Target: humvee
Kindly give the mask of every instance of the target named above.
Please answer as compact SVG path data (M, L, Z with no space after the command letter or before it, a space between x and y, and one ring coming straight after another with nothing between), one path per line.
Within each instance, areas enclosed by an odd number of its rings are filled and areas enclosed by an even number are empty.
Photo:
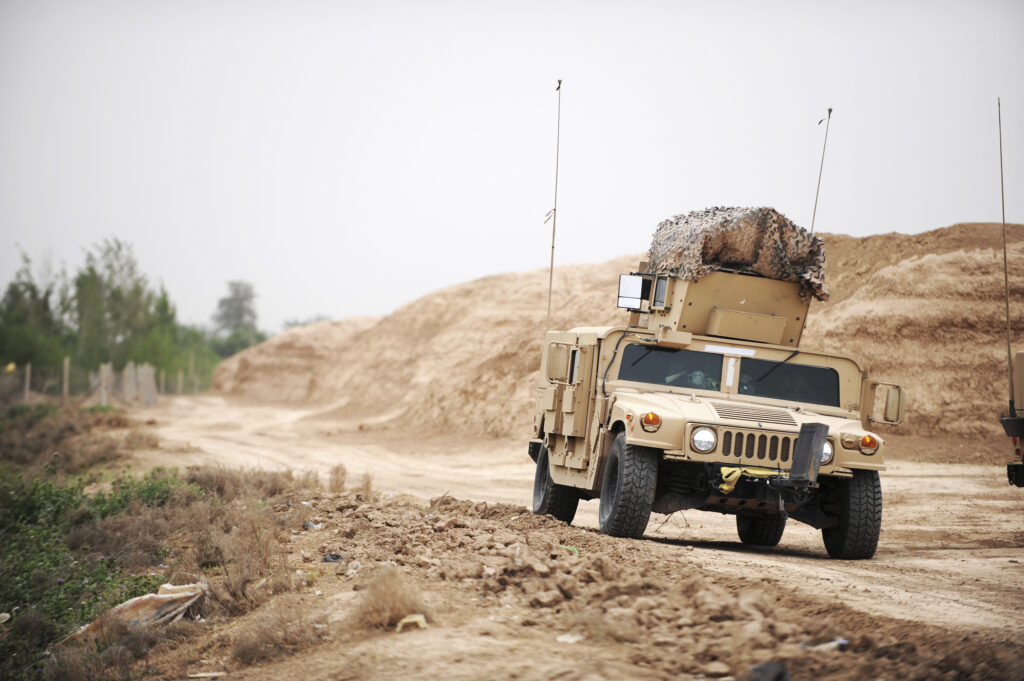
M1013 362L1013 382L1014 398L1010 403L1010 415L1001 419L1005 434L1011 438L1013 450L1013 459L1007 465L1008 484L1024 488L1024 350L1017 352Z
M884 470L884 440L868 429L877 423L899 424L905 412L905 394L899 385L872 380L857 359L798 348L810 303L797 283L721 269L697 280L647 273L643 262L635 273L620 276L618 306L630 311L626 327L585 327L546 333L529 455L536 463L532 510L571 523L580 499L599 498L599 526L603 533L620 537L642 537L651 514L693 509L734 515L740 542L755 546L777 546L789 517L820 529L829 556L842 559L867 559L875 554L880 531L882 500L878 472Z

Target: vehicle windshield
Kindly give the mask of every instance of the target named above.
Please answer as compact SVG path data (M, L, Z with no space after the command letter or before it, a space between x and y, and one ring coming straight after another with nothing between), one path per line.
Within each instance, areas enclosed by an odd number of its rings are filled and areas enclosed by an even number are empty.
M839 373L830 367L813 366L750 358L742 358L740 365L739 393L752 396L780 399L831 406L839 406Z
M718 354L634 344L625 347L618 377L621 380L635 381L652 384L704 390L720 390L723 356Z

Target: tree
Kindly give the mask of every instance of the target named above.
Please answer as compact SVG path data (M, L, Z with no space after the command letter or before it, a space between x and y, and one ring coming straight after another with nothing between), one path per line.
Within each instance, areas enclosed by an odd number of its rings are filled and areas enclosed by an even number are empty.
M217 332L229 335L233 333L256 328L257 317L254 305L255 299L255 292L251 283L243 281L228 281L229 294L219 300L217 310L212 317Z
M150 289L146 277L140 273L132 245L115 238L107 238L87 253L85 266L75 277L74 307L77 336L76 361L84 366L94 366L109 360L118 368L131 360L138 361L143 340L156 324L157 295Z
M33 277L30 258L22 252L22 264L0 302L0 357L4 363L11 361L21 364L28 362L55 365L59 363L70 340L68 329L63 324L60 313L60 304L55 281L39 283Z
M222 357L228 357L246 348L266 340L266 335L256 328L257 317L254 304L256 295L252 283L237 280L228 282L228 295L219 300L217 310L212 317L218 337L213 344L216 352Z

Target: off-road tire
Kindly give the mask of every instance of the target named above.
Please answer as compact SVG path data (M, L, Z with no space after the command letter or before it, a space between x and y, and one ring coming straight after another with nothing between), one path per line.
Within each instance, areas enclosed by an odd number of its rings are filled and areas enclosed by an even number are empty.
M853 478L838 480L835 490L835 500L838 512L838 525L822 530L824 543L829 556L838 559L867 559L872 557L876 551L881 528L882 508L882 494L877 471L861 470L853 470Z
M786 527L787 519L787 513L781 513L752 516L748 515L736 515L737 531L741 542L746 545L768 547L774 547L779 543Z
M579 494L572 488L554 483L550 475L548 453L547 448L542 446L537 458L533 494L533 513L539 515L548 515L567 523L571 523L576 513L579 501Z
M658 450L626 444L625 433L619 433L613 442L606 461L602 481L599 512L599 525L602 532L612 536L638 538L642 536L650 517L657 483Z

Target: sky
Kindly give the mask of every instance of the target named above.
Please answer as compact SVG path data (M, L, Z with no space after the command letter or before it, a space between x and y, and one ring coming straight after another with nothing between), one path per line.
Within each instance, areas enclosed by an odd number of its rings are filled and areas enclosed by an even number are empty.
M1024 223L1024 2L924 2L774 2L435 1L0 0L0 286L10 281L25 251L42 271L79 268L89 247L110 236L133 243L141 270L170 293L182 322L207 324L230 279L254 284L260 326L273 332L292 319L383 315L436 289L494 274L548 267L552 226L543 222L554 201L558 79L562 79L556 265L604 261L645 250L659 220L710 206L771 206L810 228L826 125L817 123L833 107L814 230L860 236L895 231L911 234L961 222L1000 221L997 97L1001 97L1007 221Z

